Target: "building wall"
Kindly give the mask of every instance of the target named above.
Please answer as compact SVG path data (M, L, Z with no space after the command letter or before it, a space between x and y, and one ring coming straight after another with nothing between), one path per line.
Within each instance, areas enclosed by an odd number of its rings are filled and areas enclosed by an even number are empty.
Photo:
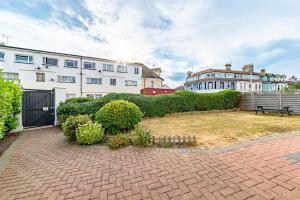
M142 78L142 88L162 88L162 83L163 83L162 79L154 78ZM152 80L154 84L154 86L152 86Z
M72 56L65 56L49 53L39 53L14 49L7 49L0 46L0 52L5 52L4 61L0 61L0 69L3 69L3 72L9 72L18 73L22 87L26 89L38 89L51 90L56 87L66 89L66 97L77 97L81 96L81 83L81 65L85 61L96 63L96 69L82 69L82 96L86 96L90 94L106 95L107 93L114 92L121 93L119 92L130 93L139 93L142 86L141 76L142 74L142 67L138 65L121 64L127 66L127 73L123 73L117 72L117 64L112 62L108 62L98 59L88 59L84 57ZM33 55L33 64L15 63L15 54ZM58 59L58 66L48 66L48 69L43 63L43 57L49 57ZM58 76L75 76L75 83L62 83L58 82ZM70 68L64 67L66 58L68 60L74 60L78 62L78 68ZM87 77L94 78L102 78L102 84L87 84ZM103 63L114 64L114 72L103 71ZM36 72L45 73L45 82L36 82ZM137 86L125 86L125 80L137 81ZM116 81L116 86L110 85L110 79L115 77ZM134 68L139 67L139 74L134 74ZM40 66L40 70L36 69Z

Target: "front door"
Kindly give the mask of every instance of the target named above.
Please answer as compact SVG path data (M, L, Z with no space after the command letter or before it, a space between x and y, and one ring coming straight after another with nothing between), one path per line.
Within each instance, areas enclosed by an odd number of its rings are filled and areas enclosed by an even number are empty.
M54 91L48 90L24 90L23 98L22 115L22 122L24 127L37 127L50 125L54 125L55 115L55 108L54 95L55 97Z

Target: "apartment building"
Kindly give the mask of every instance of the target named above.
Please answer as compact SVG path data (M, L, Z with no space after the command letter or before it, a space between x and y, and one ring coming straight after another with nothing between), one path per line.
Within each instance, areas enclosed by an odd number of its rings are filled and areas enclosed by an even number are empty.
M258 92L263 91L271 91L282 90L288 83L287 76L279 74L266 73L265 69L261 70L261 72L255 72L253 64L246 65L240 70L231 70L231 64L225 64L225 69L208 69L195 73L191 72L187 72L186 82L184 86L186 90L192 91L200 93L211 93L221 91L227 89L237 90L243 92L250 92L254 91Z
M19 80L22 87L25 91L23 101L23 123L29 124L25 126L36 126L52 124L46 120L55 116L55 109L60 102L68 98L77 97L85 97L98 98L112 92L121 93L134 93L139 94L141 89L142 69L142 64L137 63L123 62L106 59L77 55L30 49L0 45L0 68L3 73L3 77L8 80ZM32 125L31 121L41 121ZM39 108L34 108L39 104Z

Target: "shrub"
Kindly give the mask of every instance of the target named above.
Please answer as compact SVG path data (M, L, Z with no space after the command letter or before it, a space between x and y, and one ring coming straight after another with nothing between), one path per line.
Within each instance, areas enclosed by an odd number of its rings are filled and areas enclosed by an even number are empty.
M89 122L85 123L87 124L79 125L79 126L76 130L76 140L78 144L86 144L88 145L98 143L102 141L104 136L104 130L100 124Z
M174 94L151 96L146 96L137 94L115 93L111 93L107 95L100 99L91 102L79 103L64 103L59 106L57 110L58 115L60 119L70 115L89 114L94 114L102 107L107 103L114 100L125 100L133 103L137 105L146 117L162 117L168 114L176 112L201 111L216 109L220 110L225 109L231 109L237 106L240 95L238 91L229 90L225 90L217 93L201 93L201 94L188 91L179 91Z
M79 97L77 98L71 98L66 100L65 102L68 103L81 103L95 101L93 98L85 97Z
M110 133L115 134L119 132L123 132L128 130L134 128L134 126L140 122L143 115L139 108L133 103L127 101L121 100L114 100L102 107L96 114L96 121L104 126L108 133Z
M18 120L17 116L20 112L22 94L22 90L20 86L19 82L3 80L1 69L0 71L0 123L0 139L4 138L5 133L17 127L18 125Z
M127 135L123 134L116 134L118 135L110 136L109 135L108 140L107 144L110 149L117 149L121 147L127 146L129 143L129 139L128 141Z
M134 146L148 146L150 143L151 137L150 133L146 131L142 125L138 125L131 133L129 137L130 139L130 143Z
M83 115L88 114L93 116L99 109L105 105L108 101L103 99L99 99L92 101L88 102L78 103L67 102L61 103L60 104L57 109L57 113L60 123L64 123L66 119L70 116L75 115L73 116L79 115Z
M76 135L75 134L77 129L79 125L81 125L85 124L90 121L90 119L88 115L80 115L76 116L72 116L68 117L64 124L62 126L64 133L64 134L68 140L72 140L76 139Z

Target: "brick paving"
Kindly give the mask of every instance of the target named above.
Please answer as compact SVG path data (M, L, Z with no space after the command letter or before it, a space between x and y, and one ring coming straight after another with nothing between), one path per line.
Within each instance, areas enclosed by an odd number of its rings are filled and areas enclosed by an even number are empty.
M191 149L194 151L178 151L174 149L142 148L130 147L115 151L111 151L106 147L96 145L92 146L81 146L68 144L64 140L59 128L46 128L48 129L33 130L24 132L0 158L0 199L102 199L222 199L281 199L300 199L300 162L297 156L300 152L300 134L290 134L283 137L279 136L268 140L259 140L250 144L222 151L210 151Z

